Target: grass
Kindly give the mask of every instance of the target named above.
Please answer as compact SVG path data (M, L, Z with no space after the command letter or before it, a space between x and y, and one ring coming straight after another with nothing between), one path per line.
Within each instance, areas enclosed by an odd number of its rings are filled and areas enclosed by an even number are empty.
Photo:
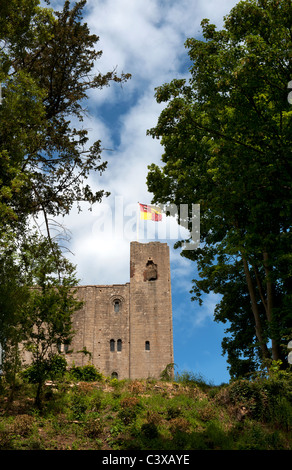
M0 395L0 450L214 450L292 450L292 383L291 372L266 379L240 380L219 386L213 386L191 375L184 374L173 381L143 380L111 380L100 376L98 381L72 381L72 376L46 386L41 410L36 408L34 402L34 386L20 379L13 403L8 403L9 389L2 379Z

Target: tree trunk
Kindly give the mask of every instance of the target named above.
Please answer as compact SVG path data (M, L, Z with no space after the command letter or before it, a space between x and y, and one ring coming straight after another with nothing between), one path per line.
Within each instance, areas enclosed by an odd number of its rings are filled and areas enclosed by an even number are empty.
M270 326L271 337L272 347L272 356L274 360L279 360L280 358L279 346L277 341L274 336L273 325L273 315L272 311L273 309L273 290L271 276L271 271L269 265L269 257L267 252L264 252L263 255L264 264L266 279L267 293L267 297L266 306L267 304L266 313L268 322Z
M42 382L40 382L37 384L37 388L35 400L35 404L37 408L41 409L42 405L41 400L42 384Z
M242 258L247 284L251 302L252 311L254 316L255 324L255 330L257 338L259 342L262 353L262 359L264 360L269 358L269 354L268 349L266 343L263 338L262 329L260 320L260 316L256 299L255 291L249 270L247 261L242 253Z

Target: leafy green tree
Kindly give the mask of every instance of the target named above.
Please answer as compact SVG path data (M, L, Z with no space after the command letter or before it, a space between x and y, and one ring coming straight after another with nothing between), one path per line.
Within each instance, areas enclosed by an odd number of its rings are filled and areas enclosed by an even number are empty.
M147 181L149 190L154 194L153 202L164 204L200 204L201 218L200 222L201 246L196 250L183 252L184 256L196 261L201 279L194 280L193 298L200 301L202 293L213 291L223 295L216 308L215 317L217 321L230 322L229 337L224 339L223 346L228 355L232 376L253 370L270 359L285 361L286 350L281 349L285 336L290 332L291 318L291 124L292 110L287 99L288 93L287 87L292 75L290 58L292 13L291 1L285 0L249 0L239 2L225 18L224 28L219 31L207 20L202 20L203 40L187 39L186 45L192 63L189 80L177 79L156 89L156 101L167 103L158 120L157 126L147 132L155 138L160 138L164 149L161 168L154 164L150 166Z
M73 6L66 0L60 12L41 6L39 0L12 0L0 6L0 82L2 86L2 101L0 108L0 343L4 349L4 356L8 367L8 357L13 358L12 349L18 352L18 344L24 341L32 351L35 364L40 364L51 356L52 345L65 338L70 339L70 317L76 306L70 291L75 281L74 269L62 255L60 248L50 236L50 217L68 214L74 204L98 202L109 193L101 189L95 192L87 183L90 172L102 173L107 168L101 157L102 149L99 139L88 149L88 133L82 126L88 90L104 88L114 82L123 83L129 78L128 74L117 75L115 70L103 74L94 72L96 61L102 56L102 51L97 50L98 36L91 34L87 25L81 18L86 0L74 2ZM31 218L40 214L44 217L47 240L40 238L33 234L30 226ZM37 284L38 288L30 289Z
M1 265L0 302L0 342L3 353L3 370L6 381L10 386L10 397L12 401L17 372L21 370L23 363L21 351L26 350L30 353L32 364L30 374L34 382L38 384L36 399L37 404L40 404L41 393L44 382L52 372L55 367L58 353L58 344L70 344L74 332L72 328L72 314L81 307L82 303L77 300L75 296L77 281L75 277L75 267L65 259L57 245L52 248L52 243L45 237L41 237L36 233L32 235L25 235L19 248L17 258L15 247L11 246L12 256L7 249L0 258Z
M20 312L23 307L28 301L30 292L28 287L25 283L22 267L16 255L18 248L15 237L7 233L5 238L2 238L0 248L0 332L1 364L1 369L4 375L6 383L10 386L9 402L13 401L17 375L21 368L21 360L19 350L19 345L24 338L22 329L19 322L20 318Z
M88 90L106 87L112 82L122 83L129 78L128 74L117 75L116 70L103 74L94 74L94 65L103 53L95 48L99 38L91 33L86 23L82 22L82 12L86 4L86 0L78 1L70 10L70 2L65 0L62 12L54 11L50 8L41 7L38 0L13 0L0 8L0 39L2 46L0 53L0 78L3 89L3 101L0 110L0 150L1 154L0 209L9 223L7 216L22 218L26 215L37 214L41 211L47 216L52 215L67 214L76 202L86 201L91 204L100 200L106 193L103 189L95 192L85 183L91 170L102 174L107 164L101 160L101 142L97 141L88 149L88 130L72 126L73 119L81 124L86 108L84 107Z
M42 388L45 381L55 369L58 353L58 345L70 343L74 334L72 323L72 316L75 311L81 308L82 304L75 296L77 281L75 277L75 267L64 258L59 248L55 247L54 252L46 237L40 239L37 235L24 241L24 245L21 254L21 263L25 272L26 284L31 286L29 299L18 312L18 319L22 332L22 347L31 353L33 379L37 385L36 404L40 404Z

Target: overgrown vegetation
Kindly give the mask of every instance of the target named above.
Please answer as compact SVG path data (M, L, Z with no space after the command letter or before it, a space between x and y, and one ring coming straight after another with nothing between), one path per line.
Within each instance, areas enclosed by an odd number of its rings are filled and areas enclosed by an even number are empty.
M144 380L120 380L106 378L92 366L83 367L75 367L53 381L46 382L42 409L36 408L34 400L35 385L27 381L27 375L19 375L13 404L8 400L9 388L3 377L1 381L0 406L0 450L218 450L292 450L292 371L276 371L269 376L242 379L218 386L207 384L203 378L187 372L178 375L171 381L150 379Z

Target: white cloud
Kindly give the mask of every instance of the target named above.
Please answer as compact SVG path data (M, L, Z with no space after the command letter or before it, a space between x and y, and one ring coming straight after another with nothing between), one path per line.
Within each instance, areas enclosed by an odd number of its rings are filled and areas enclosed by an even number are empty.
M97 61L96 68L104 73L117 66L119 74L121 71L133 73L132 79L121 87L115 83L102 90L91 90L88 104L92 115L85 118L82 126L90 130L90 143L101 138L102 147L112 150L103 152L103 159L108 161L108 168L102 176L92 174L89 181L97 190L101 188L111 192L111 196L103 201L114 211L116 197L122 197L126 207L139 202L150 203L152 195L148 193L146 184L147 166L153 162L159 163L163 150L159 142L146 135L147 129L155 126L163 105L157 105L154 96L154 87L181 75L181 64L186 61L187 53L184 47L184 42L187 37L196 36L200 33L200 21L207 16L221 28L223 17L236 2L229 0L223 3L213 0L183 1L179 2L162 0L88 0L84 18L92 32L101 37L97 47L103 50L103 57ZM97 238L96 225L98 206L91 212L85 211L80 214L74 211L65 219L65 223L72 232L71 247L84 282L92 282L101 277L97 274L100 265L105 267L104 274L110 267L109 258L115 260L113 267L115 273L121 272L117 265L127 266L129 240L114 240L106 230L102 242ZM189 267L177 260L173 263L174 277L183 279L184 270L189 273ZM127 219L131 221L130 213Z

